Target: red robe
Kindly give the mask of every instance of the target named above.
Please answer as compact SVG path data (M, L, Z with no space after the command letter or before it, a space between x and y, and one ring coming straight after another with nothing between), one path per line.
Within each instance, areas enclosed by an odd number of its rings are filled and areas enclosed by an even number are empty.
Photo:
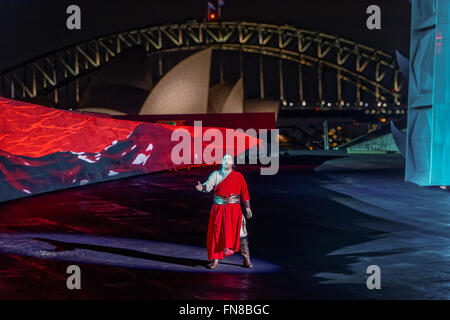
M207 245L208 259L222 259L226 256L231 255L240 250L240 231L242 219L241 203L232 203L224 205L219 205L214 203L211 209L207 237ZM250 200L246 182L242 174L233 170L219 183L214 187L214 194L228 197L232 194L240 195L242 204L245 201Z

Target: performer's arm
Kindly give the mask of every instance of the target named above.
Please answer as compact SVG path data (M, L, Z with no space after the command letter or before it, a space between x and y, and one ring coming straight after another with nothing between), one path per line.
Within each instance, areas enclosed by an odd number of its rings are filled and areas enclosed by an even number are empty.
M207 181L205 183L201 184L198 182L197 190L206 193L212 191L216 185L217 179L217 173L215 170L209 177Z
M246 209L247 218L250 219L252 218L252 212L250 206L250 202L251 201L247 200L245 202L244 200L244 205Z
M241 188L240 195L245 207L246 211L246 215L248 219L251 219L252 217L252 212L250 206L250 201L248 189L247 184L243 176L242 175L241 184Z

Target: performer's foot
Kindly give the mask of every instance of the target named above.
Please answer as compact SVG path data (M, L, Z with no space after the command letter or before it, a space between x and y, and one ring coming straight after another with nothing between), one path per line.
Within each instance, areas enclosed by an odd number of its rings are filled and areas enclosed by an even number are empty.
M220 260L216 259L214 260L213 261L213 262L207 265L207 268L210 269L214 269L218 266L219 262L219 261Z
M252 268L253 266L249 258L245 258L244 257L243 262L244 267L248 268Z

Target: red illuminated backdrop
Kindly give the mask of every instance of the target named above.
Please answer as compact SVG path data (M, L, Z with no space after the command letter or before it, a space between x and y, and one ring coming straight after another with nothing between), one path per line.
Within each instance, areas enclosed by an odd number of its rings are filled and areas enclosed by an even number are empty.
M0 201L4 201L49 191L135 175L176 168L184 165L174 165L170 157L172 148L179 142L171 142L172 131L179 128L185 128L190 132L192 140L201 139L201 136L194 137L194 127L183 127L137 121L118 120L102 116L89 115L45 107L0 97ZM248 147L257 144L258 140L247 135ZM224 144L216 143L215 147L224 149ZM210 143L201 141L203 150ZM218 128L225 138L225 128ZM203 132L209 128L203 126Z

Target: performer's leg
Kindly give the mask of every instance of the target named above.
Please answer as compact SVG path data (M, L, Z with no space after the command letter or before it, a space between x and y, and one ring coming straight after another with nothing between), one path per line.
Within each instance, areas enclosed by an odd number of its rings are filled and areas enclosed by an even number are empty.
M212 263L208 264L207 267L209 269L214 269L218 266L219 262L219 260L218 259L214 259Z
M244 257L243 261L243 265L248 268L252 268L253 265L251 264L250 257L249 247L248 236L240 238L240 252L243 257Z
M219 264L219 260L224 258L223 251L217 251L218 244L220 245L219 241L220 241L219 237L218 226L217 220L219 211L213 206L210 216L208 228L207 239L207 247L208 259L213 261L207 265L207 268L212 269L216 268Z

